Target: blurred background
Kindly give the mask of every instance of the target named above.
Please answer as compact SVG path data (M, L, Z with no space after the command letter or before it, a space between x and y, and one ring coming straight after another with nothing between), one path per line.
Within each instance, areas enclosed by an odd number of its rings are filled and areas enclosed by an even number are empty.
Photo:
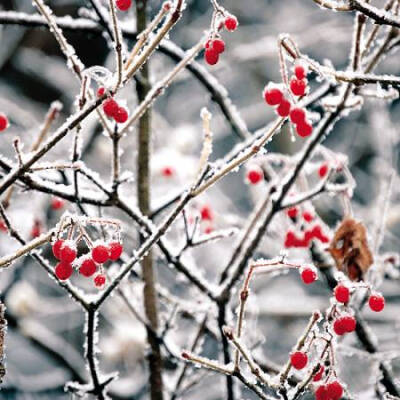
M304 54L343 71L348 63L352 34L353 16L348 13L334 13L320 9L312 0L221 0L221 5L238 17L240 25L236 32L223 34L228 49L216 67L205 66L225 88L252 133L274 119L273 110L265 106L261 91L269 81L280 82L277 40L280 33L290 33ZM8 330L6 340L7 371L0 395L3 399L64 399L72 397L63 390L68 380L85 382L86 372L83 354L83 334L84 316L79 307L27 256L1 273L0 290L7 309ZM7 112L12 126L1 136L0 154L13 158L12 140L19 135L26 152L36 136L51 102L58 100L64 107L53 129L71 114L79 87L76 79L66 65L57 43L47 29L2 25L0 29L0 111ZM201 109L206 106L213 115L211 126L214 134L213 160L219 158L241 141L232 130L204 87L188 71L182 72L155 105L153 119L152 198L154 209L187 185L196 167L202 143ZM391 169L399 170L398 152L399 101L368 100L362 109L339 122L324 144L333 151L347 155L352 173L357 184L352 203L355 216L367 225L372 243L377 226L382 219L382 193L386 193ZM300 284L296 273L283 276L257 278L249 301L246 342L259 357L283 364L313 309L324 309L329 303L329 291L323 280L310 288ZM100 368L106 374L119 370L119 378L110 385L110 397L118 399L147 399L146 334L143 325L118 297L114 296L107 301L100 314L99 331ZM387 300L385 311L379 314L364 311L379 343L380 353L371 357L361 348L354 335L345 338L339 345L341 375L351 391L360 399L375 398L374 377L379 373L377 361L392 359L395 373L400 373L399 302L400 296L397 274L393 270L392 279L387 280L381 289ZM206 300L172 269L156 251L158 279L167 292L160 300L163 324L172 320L165 337L173 354L179 354L196 331L196 327L205 314L214 312ZM224 178L195 204L212 204L216 217L213 229L241 228L257 200L265 193L265 187L249 188L244 179L246 168ZM65 209L76 213L75 205L65 204L63 210L53 210L49 195L16 190L9 211L12 221L27 240L38 222L42 231L54 226ZM171 33L170 39L184 49L190 48L209 27L212 9L209 0L188 0L184 16ZM106 38L99 34L65 31L66 36L86 67L103 65L113 70L114 57ZM217 277L231 253L236 237L222 240L187 253L184 259L197 271L211 281ZM93 118L84 125L83 161L107 180L110 173L111 145ZM193 383L178 398L218 400L225 397L224 377L205 371L201 373L190 367ZM398 252L400 235L399 180L396 172L381 252ZM282 214L276 218L258 251L260 256L275 257L280 253L284 241L282 226L288 226L287 218ZM333 229L343 216L342 206L337 198L324 195L313 203L326 225ZM86 17L91 11L87 0L52 0L47 2L58 16ZM304 143L300 140L293 141L286 127L267 147L270 152L294 155ZM122 170L135 174L136 137L133 129L123 140ZM123 224L125 247L133 251L137 246L138 231L125 217L111 209L101 210L104 215L120 218ZM151 60L152 82L156 81L174 66L174 61L157 51ZM0 0L0 10L12 10L32 14L36 12L29 0ZM169 355L166 359L166 391L173 390L181 363ZM142 315L141 282L132 278L124 288ZM48 156L48 160L66 160L71 150L71 138L66 137ZM400 75L398 56L394 51L379 67L378 72ZM219 343L208 334L202 344L202 353L214 359L219 351ZM137 102L133 82L123 90L120 96L132 111ZM183 224L180 219L167 235L178 250L181 244ZM2 231L0 242L0 256L7 254L19 246ZM135 30L134 6L128 13L121 15L126 27ZM135 205L135 182L123 186L124 196ZM160 1L150 1L149 13L154 16L160 5ZM78 277L74 283L90 292L93 287ZM307 251L294 250L290 256L308 259ZM162 172L165 167L173 168L174 175L167 179ZM253 394L245 390L238 398L253 399ZM48 245L42 253L54 262ZM99 215L100 209L87 207L93 215ZM321 84L314 79L310 79L312 88ZM232 317L237 305L234 301L231 306ZM195 310L194 316L186 313L186 309Z

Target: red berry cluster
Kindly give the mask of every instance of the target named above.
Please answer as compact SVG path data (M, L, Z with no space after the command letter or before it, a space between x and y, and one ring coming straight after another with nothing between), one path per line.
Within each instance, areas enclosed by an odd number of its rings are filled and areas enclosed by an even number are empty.
M318 240L322 243L329 243L329 238L323 232L321 227L318 223L311 227L307 226L315 219L312 213L308 211L304 211L301 216L302 220L304 221L304 225L301 226L301 232L297 234L292 230L288 230L286 234L284 245L287 248L308 248L310 245L312 240ZM300 222L299 215L299 209L296 207L292 207L287 210L287 216L295 222Z
M213 33L206 43L205 48L204 58L207 64L214 65L218 63L220 54L222 54L225 50L225 43L220 36ZM235 31L238 25L238 21L236 17L232 15L230 15L225 18L224 23L225 28L230 32Z
M262 168L257 165L251 165L248 169L246 175L246 179L249 184L255 185L264 180L264 173L262 169Z
M315 392L315 400L340 400L342 397L344 392L342 384L337 380L331 380L330 376L334 376L331 374L327 374L324 366L321 364L318 370L313 377L313 382L319 382L326 375L326 383L319 385ZM308 365L309 359L307 352L298 350L290 354L290 364L294 369L298 370L302 370Z
M355 331L356 327L356 320L354 316L348 313L342 313L336 306L333 310L336 315L333 324L333 329L335 333L339 336ZM342 304L346 307L350 300L351 296L351 291L348 285L343 282L339 282L335 288L333 292L335 298L337 302Z
M333 325L333 330L337 335L341 336L347 333L353 332L356 328L356 320L353 315L347 314L339 314L335 319ZM337 302L342 304L346 306L349 302L351 298L351 290L347 284L341 282L334 288L334 296ZM368 303L371 310L375 312L380 312L384 309L385 303L385 299L381 294L377 293L372 293L369 298Z
M8 119L6 115L2 113L0 113L0 132L1 132L7 129L9 125L9 123Z
M307 119L305 110L292 104L292 102L287 98L285 96L281 86L269 83L265 88L263 94L265 102L269 105L276 107L276 111L279 116L283 118L289 117L290 120L295 126L297 134L301 137L308 137L313 132L312 124ZM295 97L300 97L305 95L307 90L306 68L302 65L299 64L295 66L295 74L290 81L289 85L291 94Z
M339 400L342 398L343 394L343 388L340 382L336 380L329 383L320 385L317 389L315 393L315 399L318 400Z
M52 246L53 256L60 261L55 268L55 273L58 279L63 280L69 279L72 275L74 266L79 269L79 273L85 277L92 277L99 269L99 273L94 278L94 282L95 286L101 288L106 283L106 277L99 266L110 260L115 261L119 259L123 251L123 247L121 243L116 241L106 244L98 244L92 247L90 255L89 253L83 255L77 259L78 251L77 253L76 243L70 240L57 239Z
M350 333L356 330L356 320L353 315L349 315L345 314L347 315L341 315L334 321L333 325L333 329L335 333L339 336L341 336L347 333Z
M117 123L125 123L128 119L128 112L126 108L118 105L117 101L116 101L111 97L107 99L106 99L103 104L103 110L105 114L109 117L114 119ZM105 92L105 88L104 87L100 87L97 92L97 96L99 97L103 96Z
M116 0L116 4L117 8L121 11L125 11L129 10L132 4L132 0Z

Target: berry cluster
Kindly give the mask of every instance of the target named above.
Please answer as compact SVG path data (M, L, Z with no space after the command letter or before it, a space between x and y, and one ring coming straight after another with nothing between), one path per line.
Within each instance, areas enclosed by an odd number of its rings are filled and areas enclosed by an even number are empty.
M312 227L308 225L313 222L314 218L311 212L307 211L303 211L300 218L300 210L296 207L292 207L287 210L287 214L290 219L294 222L300 222L302 218L304 222L301 227L301 232L297 234L294 230L288 230L286 234L284 245L287 248L308 248L313 240L318 240L322 243L329 243L329 237L324 234L320 225L316 224Z
M313 128L306 115L306 111L292 103L285 95L285 90L281 87L283 86L270 83L265 88L263 94L264 99L267 104L274 107L276 112L280 117L285 118L289 117L290 121L294 124L297 134L301 137L307 137L311 135ZM307 91L307 81L306 77L307 71L303 65L297 64L294 70L295 75L291 79L289 85L290 94L288 93L292 98L301 97L305 95Z
M315 400L339 400L342 398L344 390L342 384L337 380L333 380L329 381L330 377L328 374L325 384L319 385L315 392ZM308 365L309 359L307 353L303 351L298 350L290 354L290 363L293 368L297 370L302 370ZM326 373L325 367L321 365L316 373L313 377L313 382L319 382L323 378Z
M355 331L356 327L356 319L347 310L345 313L341 313L337 308L337 307L332 310L333 314L337 314L334 320L333 325L333 331L339 336ZM333 293L336 301L344 305L345 310L351 298L352 293L351 289L346 283L340 282L335 288ZM372 293L369 297L368 303L371 310L375 312L380 312L384 309L385 301L384 297L378 293Z
M7 129L9 125L9 123L8 119L6 115L2 113L0 113L0 132L1 132Z
M106 99L103 104L103 110L105 114L109 117L114 119L117 123L125 123L128 119L128 113L127 109L119 105L116 100L111 97L107 99ZM97 96L99 97L103 96L105 92L105 88L104 87L100 87L97 92Z
M76 219L69 216L64 216L59 224L60 228L52 245L52 251L54 256L59 262L55 268L55 274L58 279L63 280L69 279L72 275L74 268L78 270L81 275L85 277L91 277L95 274L94 281L95 287L102 288L106 282L106 276L104 272L103 264L110 260L115 261L119 259L122 253L123 249L120 238L120 225L117 221L98 218L92 218ZM88 224L97 224L110 227L115 231L107 242L101 242L93 243L90 238L86 228ZM83 254L78 257L78 245L82 240L90 251ZM67 229L67 239L62 239L62 232Z
M92 277L99 269L100 271L94 278L94 282L95 286L100 288L103 287L106 281L106 277L102 270L101 266L109 260L115 261L119 259L123 251L123 247L121 243L117 241L106 244L98 244L92 247L90 255L88 252L77 259L78 252L77 251L76 243L70 240L57 239L52 246L53 256L60 261L55 268L55 273L58 279L63 280L69 279L72 275L74 267L78 269L80 274L86 277Z
M351 315L341 315L334 321L333 328L334 332L339 336L341 336L347 333L350 333L356 330L356 319Z
M205 49L204 58L207 64L214 65L218 63L220 54L222 54L225 50L225 43L222 39L218 34L213 33L208 40L205 45ZM223 24L227 30L231 32L236 30L238 25L238 21L236 17L232 15L229 15L224 19Z
M117 8L121 11L125 11L129 10L132 4L132 0L116 0L116 4Z
M336 380L334 380L329 383L320 385L317 389L315 393L315 399L318 400L339 400L342 398L343 394L343 388L340 382Z

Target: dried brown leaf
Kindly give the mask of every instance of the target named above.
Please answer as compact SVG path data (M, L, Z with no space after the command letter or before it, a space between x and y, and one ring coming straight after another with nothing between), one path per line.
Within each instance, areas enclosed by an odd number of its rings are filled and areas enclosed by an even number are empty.
M334 237L328 250L334 259L338 269L346 274L352 281L361 281L373 262L373 257L368 245L366 227L360 222L358 222L352 218L345 218L341 223L335 233Z

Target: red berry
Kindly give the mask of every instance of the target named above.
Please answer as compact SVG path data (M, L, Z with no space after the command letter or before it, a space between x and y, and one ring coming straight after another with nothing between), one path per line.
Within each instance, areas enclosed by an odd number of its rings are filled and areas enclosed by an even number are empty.
M132 1L133 0L116 0L116 5L118 9L122 11L126 11L131 7Z
M310 222L314 219L314 217L310 212L306 211L304 211L303 214L303 219L307 222L309 223Z
M351 332L355 331L356 327L356 320L353 316L349 315L347 315L342 317L342 323L343 327L347 333L351 333Z
M203 205L200 210L201 218L203 220L209 220L209 221L213 220L213 213L209 205Z
M117 103L114 99L110 98L106 100L105 100L103 104L103 109L105 113L108 117L113 117L115 116L119 109L119 107Z
M5 232L7 232L8 231L7 226L4 221L5 220L1 220L0 218L0 231Z
M292 231L288 231L286 234L285 242L284 244L285 248L295 247L298 241L298 240L294 232Z
M52 245L52 250L53 254L56 259L60 260L60 255L61 257L60 251L61 253L61 248L63 245L65 240L59 239Z
M94 283L96 287L101 288L105 285L106 281L106 276L103 274L98 274L94 279Z
M102 97L105 93L105 88L103 87L99 87L97 91L97 97Z
M212 233L214 229L212 225L210 224L204 229L204 233L206 234L210 234Z
M307 240L305 241L310 242L313 238L314 237L312 231L308 230L304 231L304 240Z
M324 234L320 225L316 225L312 228L311 233L313 238L317 238L318 239L323 243L327 243L329 242L329 238L326 236Z
M174 172L174 169L173 168L169 166L165 166L162 170L162 172L161 170L163 176L168 177L169 177L173 176Z
M295 247L301 248L302 247L306 248L307 247L309 246L309 241L304 238L302 239L298 239L295 245Z
M313 129L311 124L306 121L300 123L296 126L296 130L297 134L301 137L307 137L310 135L311 135Z
M225 42L221 39L215 39L211 44L212 49L216 51L219 54L223 53L225 50Z
M123 249L123 247L121 243L117 242L113 242L109 244L109 258L114 261L119 259L122 253Z
M39 220L35 220L31 232L31 236L32 238L36 238L40 236L41 232L41 224Z
M287 210L287 215L291 218L296 218L298 214L298 208L296 207L292 207Z
M291 364L295 369L300 370L304 368L307 364L308 360L308 357L306 353L299 351L295 351L297 352L292 353L290 357L290 360Z
M301 96L305 95L307 86L307 81L304 79L298 79L294 77L293 77L290 82L290 89L292 93L296 96Z
M8 119L6 115L2 113L0 113L0 132L3 131L8 128L9 124L9 123Z
M212 48L207 48L204 54L204 57L207 64L212 65L214 65L218 63L219 59L219 55L217 51Z
M330 400L328 396L326 385L322 385L318 387L315 393L315 400Z
M230 31L235 31L238 25L238 21L236 17L231 15L226 18L224 23L227 30Z
M75 259L77 255L77 252L75 248L69 246L69 245L64 243L60 251L60 260L65 263L72 263Z
M83 260L79 269L79 273L84 276L86 277L90 277L91 276L96 272L97 268L97 267L94 261L90 258L87 258Z
M375 293L369 297L369 306L372 311L377 312L381 312L384 308L385 304L385 300L383 296L381 294Z
M343 284L338 284L334 290L334 294L337 301L344 304L348 302L350 298L350 291L348 287Z
M61 280L66 280L72 275L73 269L71 264L69 263L61 262L59 263L58 263L55 269L55 273L58 279Z
M325 177L328 172L329 168L329 167L327 163L324 163L319 167L318 172L320 178L321 178Z
M327 384L326 389L328 397L329 400L338 400L342 397L343 393L343 388L341 384L337 381L330 382L332 383Z
M268 89L267 86L264 90L264 98L267 104L273 106L277 105L281 103L283 99L283 94L280 89L276 88L272 88Z
M279 105L276 110L277 114L282 117L286 117L289 116L291 105L290 101L283 99Z
M323 365L321 365L317 373L314 375L313 380L315 382L319 381L321 380L325 369Z
M290 112L290 118L291 122L297 125L298 124L305 122L306 114L304 110L300 108L296 107L297 108L293 108Z
M295 75L297 79L302 80L305 78L306 78L307 73L306 70L306 68L302 65L299 64L295 66L294 71Z
M172 5L170 1L165 1L163 4L163 9L167 12L171 9Z
M306 284L310 284L316 281L317 279L317 274L314 268L310 267L306 267L301 270L301 277L302 281Z
M95 262L101 264L105 263L109 258L109 251L107 247L103 245L96 245L92 250L92 257Z
M127 110L123 107L119 107L115 115L114 113L114 118L117 123L125 123L128 119L128 114Z
M338 319L334 321L333 328L334 332L338 335L341 336L345 334L346 333L346 329L342 318L338 318Z
M51 208L54 210L58 210L62 208L63 208L64 204L64 200L60 198L53 198L51 202Z
M247 175L247 181L251 184L255 185L256 184L263 180L264 176L263 171L260 167L256 166L252 166L251 169L248 170Z

